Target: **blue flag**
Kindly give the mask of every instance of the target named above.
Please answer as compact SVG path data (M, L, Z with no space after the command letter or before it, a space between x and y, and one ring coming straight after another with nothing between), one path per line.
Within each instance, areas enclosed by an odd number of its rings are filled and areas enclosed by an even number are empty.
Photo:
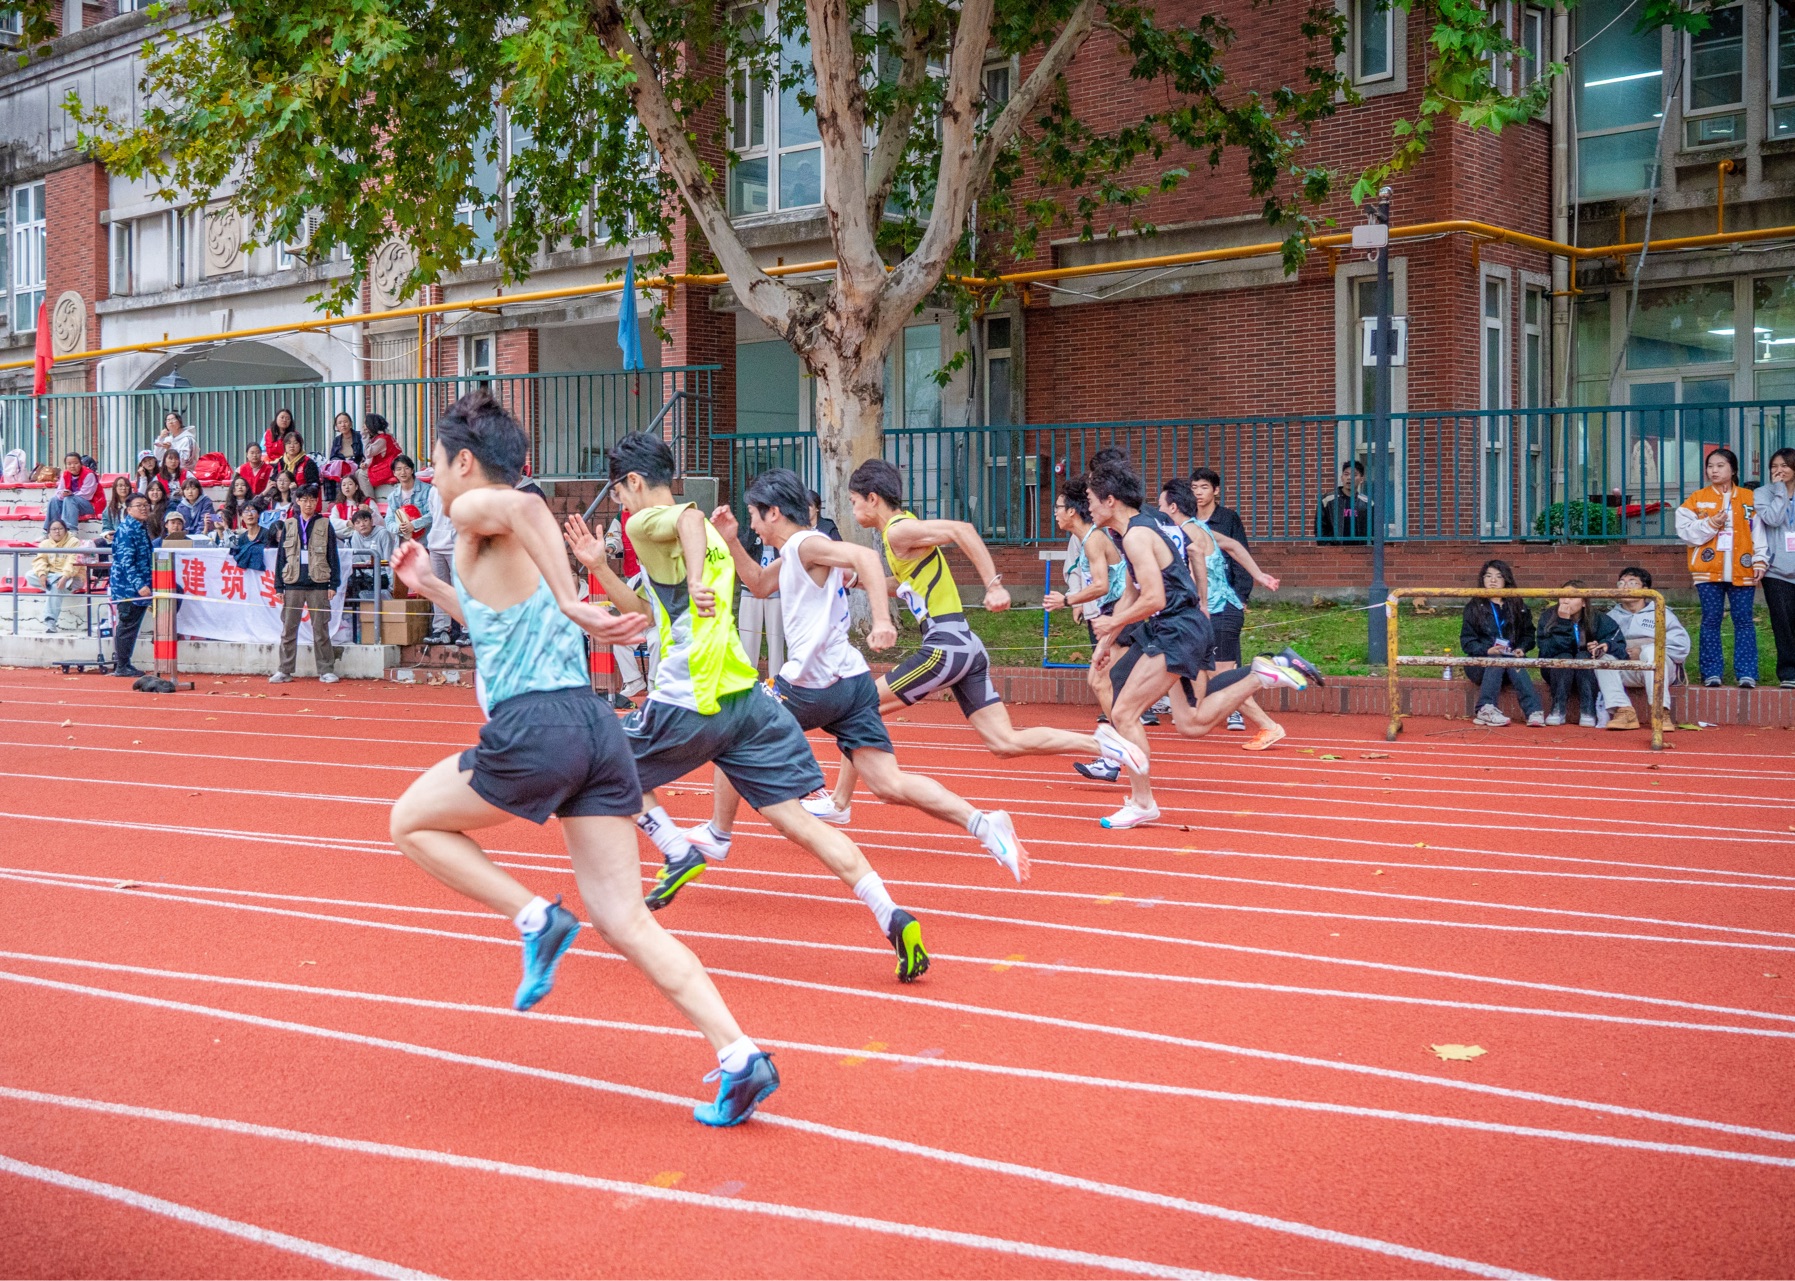
M627 371L644 369L639 329L633 253L627 259L620 302L618 329L618 344L622 353L622 368Z

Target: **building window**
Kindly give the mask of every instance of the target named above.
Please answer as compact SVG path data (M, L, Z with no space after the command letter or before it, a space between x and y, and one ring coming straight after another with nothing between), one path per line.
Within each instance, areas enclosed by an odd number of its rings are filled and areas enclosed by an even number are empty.
M168 281L171 288L184 288L188 283L188 245L191 222L188 212L183 209L169 210L169 243Z
M1530 285L1523 290L1523 326L1521 394L1523 405L1530 408L1546 407L1550 402L1550 385L1548 372L1549 350L1547 334L1550 317L1547 289Z
M1009 59L1001 62L986 64L983 75L983 123L988 127L994 122L1011 96L1012 90L1012 65Z
M1772 137L1795 136L1795 0L1772 0L1769 9L1770 30L1769 49L1772 108L1770 132Z
M1492 84L1499 92L1506 94L1510 91L1511 78L1510 71L1511 55L1505 53L1492 51L1488 56L1487 64ZM1515 33L1512 28L1513 7L1508 0L1492 0L1490 6L1493 24L1497 32L1506 38L1512 38Z
M22 16L18 10L0 10L0 46L12 47L18 45L22 37Z
M1629 370L1661 370L1697 365L1731 364L1735 354L1734 285L1730 279L1640 290L1634 321L1626 342L1626 365Z
M732 153L729 187L730 212L737 216L816 206L822 202L822 153L815 115L800 104L800 93L811 91L809 51L796 31L781 40L774 84L744 67L736 70L732 83L729 128ZM777 31L777 8L770 7L761 14L767 31ZM805 73L800 81L782 89L778 82L793 72Z
M1507 409L1509 400L1507 341L1506 282L1499 278L1486 277L1483 284L1482 327L1482 374L1481 407L1485 409Z
M1759 398L1787 398L1790 391L1795 390L1795 276L1777 276L1753 280L1753 360L1757 368L1756 393Z
M1540 78L1549 61L1547 16L1543 9L1527 7L1521 11L1520 29L1517 34L1517 41L1521 47L1518 56L1518 89L1524 92Z
M1707 30L1685 37L1687 64L1684 92L1685 124L1685 145L1691 148L1737 142L1742 139L1744 128L1744 76L1743 5L1735 5L1710 11Z
M1574 8L1579 53L1574 88L1574 106L1578 132L1578 179L1580 199L1591 200L1635 193L1657 185L1656 133L1664 108L1662 42L1657 28L1641 33L1623 11L1631 7L1632 0L1586 0Z
M495 127L490 125L481 131L474 143L474 166L471 183L481 199L477 202L464 200L457 205L456 221L474 230L474 239L469 254L470 260L481 261L492 257L496 249L499 209L499 169L504 157L490 154L496 136L502 150L503 134L495 134Z
M110 295L134 295L137 286L136 265L137 243L137 225L133 220L111 224L111 239Z
M461 360L461 376L475 381L476 385L484 385L495 373L495 340L491 334L465 336L462 341Z
M1356 83L1367 83L1389 79L1394 76L1395 8L1390 0L1350 0L1350 40L1353 58L1353 78Z
M1013 377L1012 323L1011 317L992 316L984 320L984 376L983 380L985 423L992 426L1010 426L1014 422L1012 405Z
M794 350L782 340L738 344L736 348L736 410L737 430L744 434L791 434L803 430L800 411L804 380L799 358Z
M941 367L941 328L938 323L905 327L898 350L888 352L885 364L884 426L886 430L939 428L942 424L941 385L936 379ZM901 363L898 374L894 377L894 358Z
M13 189L11 204L11 250L12 328L17 332L35 332L38 310L45 297L46 246L45 235L45 184L39 182Z

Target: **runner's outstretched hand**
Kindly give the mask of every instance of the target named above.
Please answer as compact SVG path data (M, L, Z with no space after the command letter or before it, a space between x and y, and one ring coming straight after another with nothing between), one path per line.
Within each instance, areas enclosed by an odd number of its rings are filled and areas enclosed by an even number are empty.
M564 520L563 531L570 548L577 559L590 570L606 559L606 550L603 544L593 533L583 518L577 514L571 514Z
M421 594L425 585L436 578L430 567L428 555L421 544L411 541L405 541L396 548L390 562L395 575L412 592Z
M582 601L563 606L563 613L597 640L608 645L631 644L644 634L650 621L646 614L632 613L619 614L607 608Z

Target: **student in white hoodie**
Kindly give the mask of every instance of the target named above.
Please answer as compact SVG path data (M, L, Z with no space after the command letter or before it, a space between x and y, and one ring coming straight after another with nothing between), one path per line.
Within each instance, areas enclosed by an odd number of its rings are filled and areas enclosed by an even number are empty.
M1656 638L1655 607L1647 598L1623 595L1607 614L1624 637L1630 657L1652 662L1655 655ZM1665 610L1665 686L1663 700L1667 712L1670 705L1671 687L1682 675L1682 665L1691 652L1691 639L1685 627L1667 604ZM1617 578L1617 587L1622 593L1653 588L1653 579L1649 571L1639 566L1622 569ZM1648 689L1649 673L1639 670L1624 670L1618 673L1622 686Z

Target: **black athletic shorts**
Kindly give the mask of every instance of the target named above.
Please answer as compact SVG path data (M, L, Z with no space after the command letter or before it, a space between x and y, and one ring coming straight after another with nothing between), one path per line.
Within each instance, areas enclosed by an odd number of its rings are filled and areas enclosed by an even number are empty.
M1167 670L1179 676L1194 679L1214 669L1210 657L1215 638L1208 616L1197 609L1192 608L1169 614L1161 613L1144 620L1136 646L1144 656L1158 654L1164 656Z
M792 686L781 677L775 679L775 691L803 730L821 729L834 737L840 750L850 757L856 750L864 748L892 753L892 744L879 712L880 698L874 678L866 671L820 688Z
M478 743L460 754L459 768L472 771L470 785L483 800L511 814L541 825L549 817L632 816L641 811L643 789L616 716L589 687L519 694L496 705L480 732Z
M961 613L932 619L924 633L921 648L905 658L885 676L887 686L902 703L910 706L935 691L948 688L965 716L1002 701L990 682L988 655L981 641L971 631Z
M1211 667L1220 662L1229 662L1238 666L1241 661L1241 636L1244 623L1244 611L1239 607L1230 605L1218 612L1212 613L1209 618L1214 640L1209 657Z
M825 786L823 775L808 742L793 715L766 686L758 682L751 688L721 697L719 710L711 716L651 698L622 723L643 791L653 790L714 762L750 806L758 810L785 801L798 799Z

